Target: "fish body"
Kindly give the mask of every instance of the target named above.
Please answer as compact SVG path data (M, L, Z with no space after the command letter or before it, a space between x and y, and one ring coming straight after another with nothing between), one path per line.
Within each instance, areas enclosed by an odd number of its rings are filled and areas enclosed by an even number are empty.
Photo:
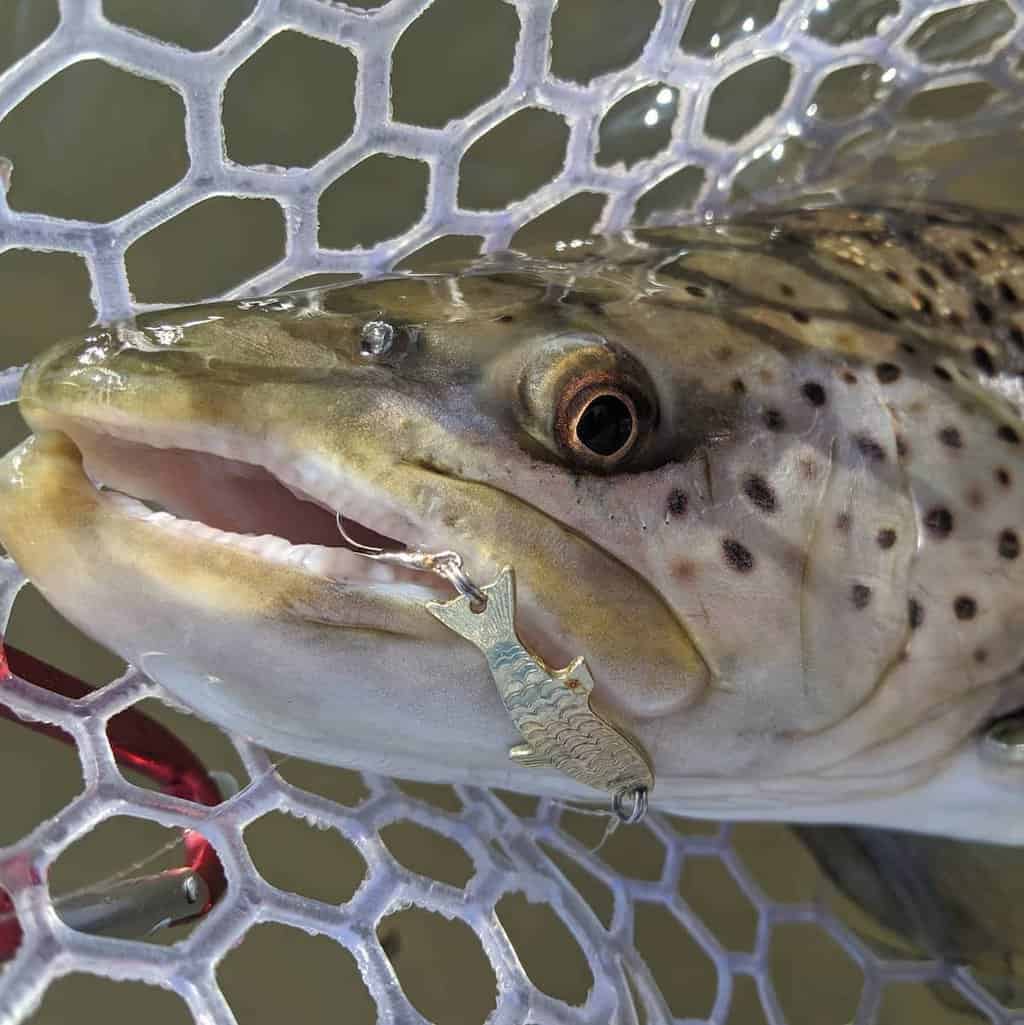
M593 700L650 758L657 806L694 815L882 825L1006 843L1024 842L1024 797L1017 770L988 763L977 740L989 719L1024 705L1023 473L1020 386L1024 351L1024 226L1012 218L957 208L908 204L900 209L845 207L761 212L726 223L653 230L534 255L488 258L453 271L155 314L62 343L33 362L24 379L20 407L35 435L3 462L0 538L53 606L210 719L281 752L413 778L500 786L563 797L595 797L594 790L551 767L511 763L507 751L521 740L479 648L449 631L426 608L452 597L445 584L369 562L341 545L333 517L339 509L368 539L461 553L472 580L491 581L505 565L515 568L521 641L548 666L584 657L594 680Z

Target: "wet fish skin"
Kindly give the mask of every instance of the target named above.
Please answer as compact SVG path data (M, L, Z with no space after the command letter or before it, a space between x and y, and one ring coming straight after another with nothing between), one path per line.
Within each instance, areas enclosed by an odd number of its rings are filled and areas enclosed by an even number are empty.
M350 560L330 573L268 558L274 544L173 530L92 489L80 466L111 486L227 530L289 535L297 491L403 541L461 551L472 577L489 581L503 564L516 567L526 642L553 666L584 653L595 680L595 698L650 753L662 806L696 815L884 824L1003 842L1024 842L1018 787L979 760L974 738L989 718L1024 703L1024 570L1019 557L1024 501L1019 391L1024 320L1024 227L1012 218L909 203L898 209L847 207L759 213L727 223L645 231L530 257L495 259L445 275L391 279L297 297L171 311L57 346L28 371L21 406L37 437L4 462L0 538L58 609L209 717L281 751L419 778L487 783L564 796L586 795L553 772L506 764L515 737L478 652L452 637L423 610L430 593L372 580ZM636 407L639 440L611 467L566 446L573 396L594 385L618 388ZM380 360L360 356L360 330L380 317L395 326L399 342ZM327 541L331 527L309 516L301 540ZM252 468L257 462L289 488L275 491Z

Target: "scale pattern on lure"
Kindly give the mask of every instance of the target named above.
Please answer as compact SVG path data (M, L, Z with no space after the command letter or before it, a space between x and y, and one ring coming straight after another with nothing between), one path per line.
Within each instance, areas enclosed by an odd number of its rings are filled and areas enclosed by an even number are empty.
M640 747L591 707L594 682L582 656L575 659L564 669L554 671L524 647L515 631L515 584L511 567L504 567L494 583L481 588L488 600L484 611L474 611L468 594L447 603L428 603L427 608L437 619L482 650L509 715L526 743L512 747L509 756L522 765L549 765L587 785L617 794L653 789L654 778L649 764Z

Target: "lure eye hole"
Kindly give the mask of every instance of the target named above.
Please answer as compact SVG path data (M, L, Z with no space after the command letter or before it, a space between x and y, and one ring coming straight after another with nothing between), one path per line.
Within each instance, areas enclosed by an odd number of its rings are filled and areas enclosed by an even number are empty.
M621 461L633 447L638 437L639 419L635 403L627 393L613 386L598 385L582 388L573 396L567 412L564 442L572 453L589 463L609 467Z

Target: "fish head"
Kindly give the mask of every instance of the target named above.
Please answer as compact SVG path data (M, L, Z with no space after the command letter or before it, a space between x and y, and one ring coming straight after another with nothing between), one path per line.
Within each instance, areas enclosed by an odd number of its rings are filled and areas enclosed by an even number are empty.
M21 409L35 436L6 460L4 537L42 593L82 628L168 686L178 697L277 747L324 760L361 762L348 746L397 753L409 773L423 762L494 747L502 764L514 739L481 656L427 613L426 603L455 597L449 586L431 575L374 562L345 548L335 517L360 541L386 547L459 552L471 580L487 585L505 565L515 568L518 602L517 629L532 651L555 667L582 653L605 684L603 702L627 719L654 717L695 700L707 682L707 669L673 611L635 568L604 544L602 526L627 499L622 482L676 457L680 436L692 431L673 408L672 362L653 337L645 358L640 333L627 340L591 311L548 303L536 282L477 280L462 285L481 294L451 302L448 279L382 281L336 294L174 311L58 345L31 366L22 384Z

